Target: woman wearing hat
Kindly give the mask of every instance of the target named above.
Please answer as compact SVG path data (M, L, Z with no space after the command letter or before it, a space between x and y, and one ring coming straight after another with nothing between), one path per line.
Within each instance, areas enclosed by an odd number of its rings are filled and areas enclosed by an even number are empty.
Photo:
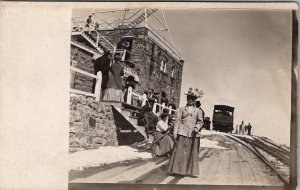
M124 97L123 93L124 85L122 77L124 74L124 68L121 63L120 60L122 59L117 55L116 54L114 58L114 62L111 66L109 72L109 78L107 83L107 87L104 92L103 99L104 100L112 101L116 101L123 102L124 98Z
M190 89L187 95L187 105L179 109L177 115L176 123L174 129L174 137L176 140L175 147L169 163L168 169L168 173L173 174L184 176L189 176L194 177L199 174L199 150L200 136L198 133L201 129L204 123L203 120L203 114L201 110L195 107L195 100L200 97L201 94L196 90L194 92Z
M158 122L156 126L155 138L153 142L152 149L153 153L157 156L162 156L167 154L173 149L174 143L172 139L168 134L169 129L168 122L168 113L163 113L160 115L160 119Z

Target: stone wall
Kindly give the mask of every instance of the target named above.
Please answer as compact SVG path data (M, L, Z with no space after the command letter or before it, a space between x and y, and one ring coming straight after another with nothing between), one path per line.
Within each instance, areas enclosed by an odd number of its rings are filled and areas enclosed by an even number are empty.
M100 104L91 98L86 98L82 96L71 96L70 99L70 117L69 124L70 128L69 133L69 142L70 150L79 149L97 148L100 146L117 146L118 144L116 129L112 108L111 104L101 103Z
M71 56L72 66L92 74L95 74L94 65L93 61L92 63L93 54L90 53L77 47L72 45L71 48ZM95 79L86 75L76 72L71 71L74 78L71 85L71 88L91 93L94 92L95 80Z
M149 88L159 92L160 94L164 91L168 99L175 98L175 103L177 107L179 106L182 78L183 63L175 59L163 49L150 39L146 39L144 43L145 45L144 51L142 54L144 58L143 64L143 68L141 71L140 76L141 80L140 85L140 91L142 91ZM160 69L162 59L166 64L166 70L165 72ZM172 78L172 67L175 71Z
M69 143L70 151L75 151L89 149L95 149L101 146L108 146L129 145L138 142L143 141L144 137L116 110L113 106L121 107L121 103L115 102L98 102L91 98L87 98L83 96L71 96L70 99L69 138Z

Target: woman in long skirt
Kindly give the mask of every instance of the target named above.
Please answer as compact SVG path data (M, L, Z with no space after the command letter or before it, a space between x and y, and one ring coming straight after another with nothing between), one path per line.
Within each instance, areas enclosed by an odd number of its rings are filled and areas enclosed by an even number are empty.
M107 87L104 92L103 99L103 100L114 101L124 102L124 97L123 90L124 86L122 77L124 74L124 69L120 62L120 57L117 55L115 55L115 61L112 65L109 72L109 77L107 85Z
M166 155L173 149L174 143L171 137L167 134L166 134L168 130L168 114L166 113L162 113L156 127L155 137L154 139L155 143L153 143L152 148L153 153L157 156L162 156Z
M168 173L172 175L177 174L177 175L186 176L196 177L199 173L199 156L200 136L198 133L202 128L204 123L203 112L199 109L194 106L196 100L199 96L191 91L189 91L187 95L187 100L188 102L186 106L179 109L177 115L176 124L174 128L174 136L176 140L175 147L168 166Z

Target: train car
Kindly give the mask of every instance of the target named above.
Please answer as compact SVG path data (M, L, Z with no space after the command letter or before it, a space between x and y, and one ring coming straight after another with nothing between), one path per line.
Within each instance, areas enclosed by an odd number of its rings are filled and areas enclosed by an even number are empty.
M232 132L233 128L234 110L235 108L230 106L224 105L215 105L214 107L212 123L213 125L213 130L223 132L229 133L227 132Z

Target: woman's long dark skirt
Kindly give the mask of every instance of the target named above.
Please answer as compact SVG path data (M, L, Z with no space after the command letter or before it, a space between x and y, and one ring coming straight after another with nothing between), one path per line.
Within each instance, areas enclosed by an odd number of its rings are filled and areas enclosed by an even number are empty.
M157 139L161 139L160 141L152 146L152 150L155 155L158 156L162 156L168 153L173 149L174 145L174 143L172 139L169 135L165 135L159 132L156 132L156 136L155 140Z
M170 160L168 168L168 173L170 174L191 175L196 176L194 175L199 175L199 153L200 137L192 138L187 137L179 135L178 135L173 153Z

